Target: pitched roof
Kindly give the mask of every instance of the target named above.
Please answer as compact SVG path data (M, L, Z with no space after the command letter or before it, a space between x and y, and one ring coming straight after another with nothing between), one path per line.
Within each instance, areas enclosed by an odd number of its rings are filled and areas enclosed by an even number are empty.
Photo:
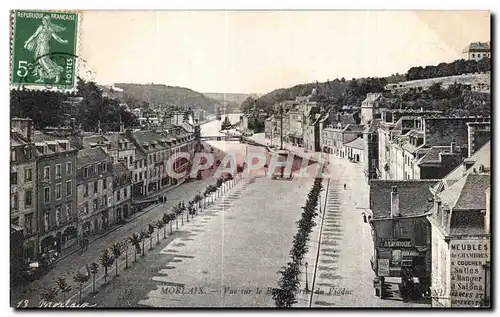
M345 144L344 146L362 150L364 149L364 142L362 138L358 138L350 142Z
M490 170L491 166L491 141L489 141L484 145L470 157L464 160L465 161L474 162L472 166L470 167L469 171L471 171L475 168L477 171L480 165L484 166L485 170ZM455 180L456 181L462 178L467 171L464 164L461 164L443 178L443 181L448 182Z
M127 142L128 144L128 148L131 149L135 148L135 146L133 142L124 134L119 133L117 132L113 132L115 133L106 134L105 137L111 144L113 149L117 149L118 147L119 142Z
M108 141L104 136L100 135L90 135L88 136L83 136L82 139L82 144L84 148L89 148L92 146L94 146L100 144L106 144Z
M486 209L486 189L490 186L491 176L488 174L481 174L469 173L463 177L438 195L442 202L446 204L450 209L457 210L477 210Z
M36 149L35 153L37 156L41 156L50 154L66 152L67 151L71 151L75 149L69 142L68 138L63 138L59 136L55 136L44 133L40 131L35 131L33 140ZM43 147L45 147L46 151L42 151Z
M13 132L12 131L10 141L11 139L10 146L28 145L26 144L28 144L20 134L16 132Z
M463 53L472 52L489 52L490 50L490 43L488 42L474 42L472 43L471 43L464 48Z
M450 153L450 146L434 146L428 149L426 154L418 160L417 165L418 165L426 163L440 163L441 159L440 154L443 153Z
M414 216L426 214L433 206L432 195L428 189L440 180L426 180L408 180L404 181L382 180L372 180L370 187L370 208L373 213L374 219L387 218L391 216L391 193L393 185L397 187L399 198L399 213L403 216Z
M95 163L104 161L111 160L110 156L106 153L105 153L103 149L99 147L95 147L97 148L88 148L78 151L77 160L77 168L81 168L87 165Z
M362 132L364 127L361 125L351 124L349 124L345 126L343 130L345 132Z

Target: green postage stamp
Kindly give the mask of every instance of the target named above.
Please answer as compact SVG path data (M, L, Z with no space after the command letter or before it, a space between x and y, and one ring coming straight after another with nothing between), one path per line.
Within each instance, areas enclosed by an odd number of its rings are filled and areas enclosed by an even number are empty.
M13 25L11 37L12 41L11 48L11 84L20 85L54 87L65 89L72 89L75 85L78 41L79 13L37 11L13 11L12 21Z

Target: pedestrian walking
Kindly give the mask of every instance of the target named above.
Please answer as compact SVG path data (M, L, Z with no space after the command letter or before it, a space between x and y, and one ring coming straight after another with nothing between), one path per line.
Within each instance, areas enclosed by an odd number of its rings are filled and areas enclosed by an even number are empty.
M346 184L344 184L344 190L346 190Z

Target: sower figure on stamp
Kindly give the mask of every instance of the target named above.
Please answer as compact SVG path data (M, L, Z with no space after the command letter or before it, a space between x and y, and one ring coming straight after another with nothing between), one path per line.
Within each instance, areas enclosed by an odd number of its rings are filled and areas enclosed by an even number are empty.
M42 25L40 25L32 36L25 42L24 47L25 48L30 51L34 51L34 58L36 62L34 69L34 76L40 77L34 82L44 82L45 79L55 79L54 83L58 83L60 79L60 74L64 71L63 67L59 65L51 59L49 55L50 51L49 40L50 42L51 37L62 44L66 44L69 42L61 38L55 33L66 30L66 28L61 26L56 25L51 22L50 17L47 15L42 18Z

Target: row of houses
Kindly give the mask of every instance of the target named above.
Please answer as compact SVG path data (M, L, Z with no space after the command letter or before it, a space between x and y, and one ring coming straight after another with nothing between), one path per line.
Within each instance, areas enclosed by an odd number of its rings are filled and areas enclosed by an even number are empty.
M388 278L401 278L405 273L425 289L430 288L430 296L433 307L484 307L490 305L491 291L490 265L491 257L490 245L491 231L490 187L491 177L491 146L489 141L445 176L437 179L391 180L373 180L370 186L370 206L372 217L370 222L374 246L372 266L376 276L381 280L379 294L383 294L383 286Z
M342 157L350 158L356 161L361 161L363 148L361 146L361 141L363 138L363 126L357 123L352 113L335 113L324 109L316 102L310 100L316 93L314 89L311 95L298 97L293 101L284 101L276 104L277 114L268 117L265 122L265 137L275 141L283 139L283 142L292 144L303 148L305 152L323 152Z
M363 128L363 158L365 178L370 186L370 205L372 234L374 246L372 265L376 277L380 279L379 294L383 295L385 278L399 278L399 283L405 275L416 280L424 289L430 288L430 296L433 306L455 307L477 307L489 305L490 291L490 188L491 176L490 151L491 127L490 118L474 117L445 117L438 111L386 109L381 94L369 94L361 106L361 124Z
M382 297L389 284L386 280L395 279L400 284L404 275L417 280L417 284L431 291L430 297L434 306L457 307L489 306L490 288L490 155L491 124L489 118L475 117L446 117L439 111L389 109L382 95L370 92L360 106L360 123L356 124L352 115L343 113L328 113L307 99L277 104L280 113L266 120L266 137L273 139L280 138L282 132L284 141L302 146L306 152L322 152L362 164L366 181L370 188L370 223L374 245L372 267L378 281L373 285Z
M122 125L120 132L100 133L76 133L67 129L48 129L36 132L30 119L16 118L11 120L11 149L10 153L11 171L11 226L16 231L22 231L23 241L23 256L25 264L52 250L62 252L79 243L82 237L101 233L108 230L110 226L126 221L138 208L139 204L152 202L166 190L180 181L168 173L172 165L175 172L179 173L188 169L195 145L195 140L192 126L184 123L153 130L125 131ZM189 155L177 158L174 154L183 152Z

